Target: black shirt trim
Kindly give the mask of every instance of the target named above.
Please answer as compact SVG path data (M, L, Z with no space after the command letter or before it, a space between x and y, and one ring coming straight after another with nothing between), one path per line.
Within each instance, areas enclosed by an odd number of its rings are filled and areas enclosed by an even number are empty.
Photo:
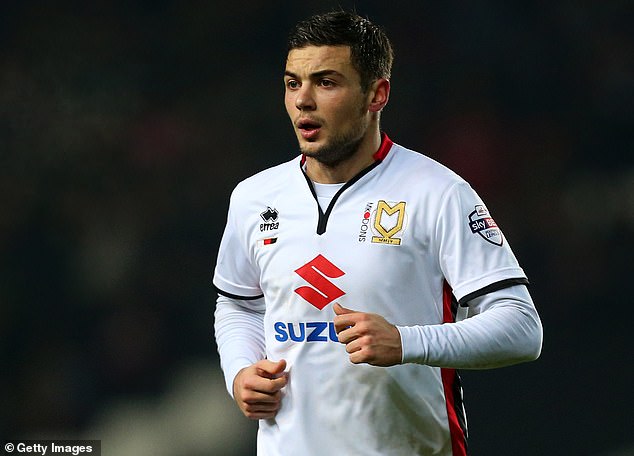
M529 281L525 278L514 278L502 280L489 285L479 290L473 292L466 295L461 299L459 301L460 306L466 307L471 300L489 293L493 292L516 285L529 285Z
M304 170L301 168L302 173L303 173L312 194L317 204L318 212L318 223L316 233L320 235L324 234L326 230L328 219L336 202L343 192L381 163L381 161L376 161L361 171L350 180L345 183L337 192L333 197L325 213L323 211L318 201L318 198L313 183Z
M215 290L216 289L217 293L228 298L242 300L255 300L264 297L264 295L263 294L256 296L242 296L229 293L224 291L220 289L216 286L214 285Z

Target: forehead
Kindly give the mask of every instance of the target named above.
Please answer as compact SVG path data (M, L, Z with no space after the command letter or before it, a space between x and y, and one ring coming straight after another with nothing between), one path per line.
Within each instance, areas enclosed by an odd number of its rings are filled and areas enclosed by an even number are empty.
M307 47L293 49L289 51L286 62L286 70L295 73L304 73L308 74L326 70L334 70L343 73L354 71L350 59L350 46L305 46Z

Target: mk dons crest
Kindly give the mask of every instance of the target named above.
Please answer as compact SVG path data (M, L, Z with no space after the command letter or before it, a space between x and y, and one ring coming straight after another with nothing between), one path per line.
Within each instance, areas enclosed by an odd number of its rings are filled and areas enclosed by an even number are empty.
M374 221L372 227L374 235L371 239L372 243L376 243L392 245L401 245L401 237L397 235L401 234L407 224L406 207L406 202L400 202L396 203L380 200L374 213Z

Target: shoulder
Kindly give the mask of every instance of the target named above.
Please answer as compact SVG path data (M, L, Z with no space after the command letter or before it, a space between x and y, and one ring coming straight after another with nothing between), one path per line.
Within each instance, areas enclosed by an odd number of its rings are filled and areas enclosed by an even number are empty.
M390 153L387 158L389 165L390 171L398 176L398 180L416 188L424 187L429 189L433 189L435 193L443 193L444 191L457 185L464 186L468 186L467 182L460 176L452 170L437 161L422 153L407 148L395 143Z
M232 193L231 198L232 201L242 201L255 199L264 195L277 193L283 188L288 188L291 174L299 172L299 163L300 157L298 156L289 161L263 170L245 179L237 184Z

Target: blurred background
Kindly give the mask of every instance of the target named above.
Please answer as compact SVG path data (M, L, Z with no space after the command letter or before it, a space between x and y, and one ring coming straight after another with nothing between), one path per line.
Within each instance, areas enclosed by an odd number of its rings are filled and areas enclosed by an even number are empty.
M104 455L167 456L254 455L255 426L239 414L225 391L213 337L214 294L210 280L232 188L240 179L297 155L296 143L284 110L282 77L287 30L299 19L340 6L352 8L385 27L396 49L391 98L382 125L394 141L427 154L462 174L484 198L532 281L531 291L546 327L543 354L535 363L496 370L463 373L473 455L633 455L632 335L629 323L634 225L634 44L631 33L634 7L631 1L480 2L368 1L277 2L273 1L216 2L28 1L3 1L0 7L0 214L0 438L101 438Z

